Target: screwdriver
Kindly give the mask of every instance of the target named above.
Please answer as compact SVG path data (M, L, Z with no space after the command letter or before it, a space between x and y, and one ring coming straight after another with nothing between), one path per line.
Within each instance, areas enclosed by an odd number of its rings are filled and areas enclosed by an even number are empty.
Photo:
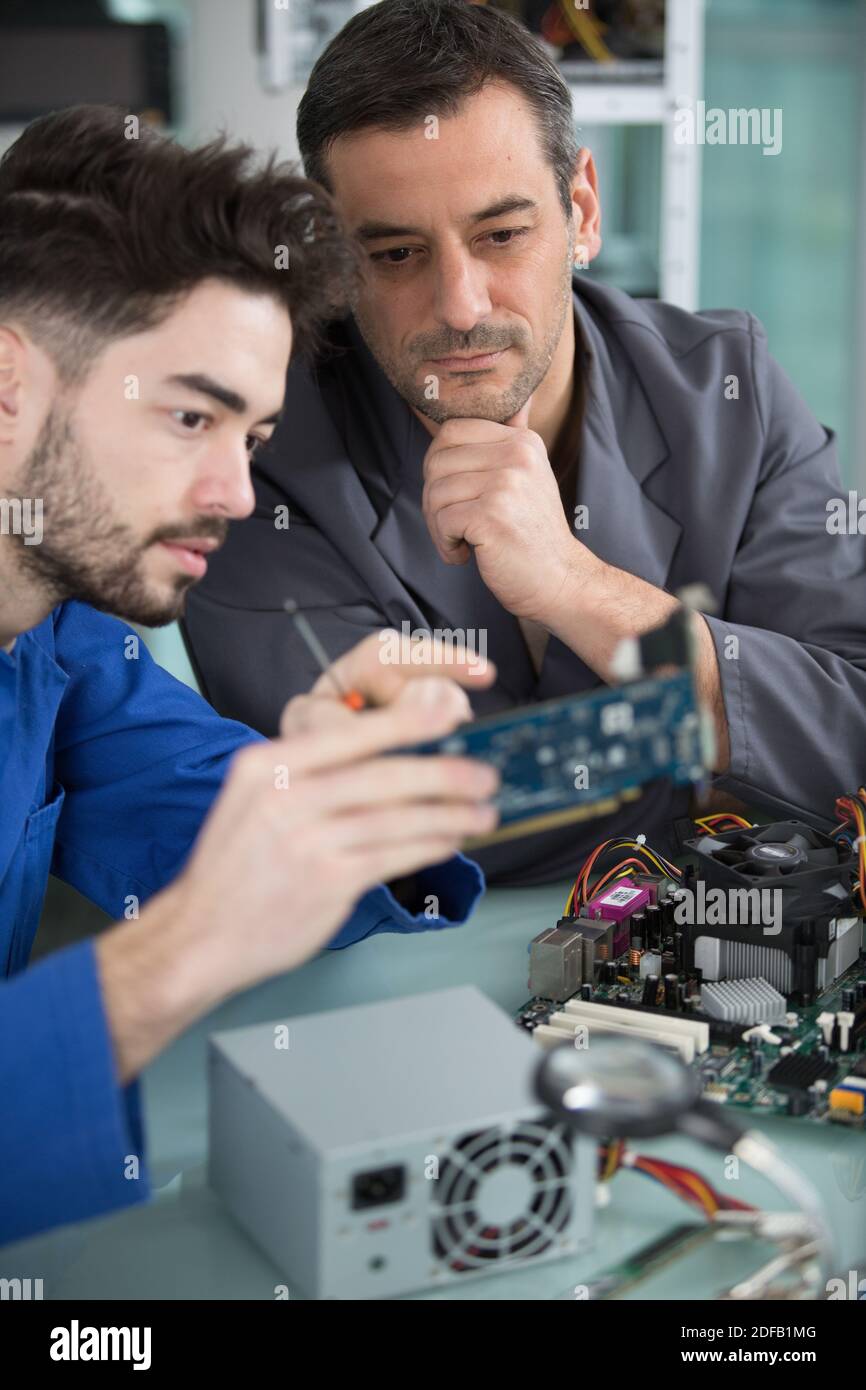
M324 675L332 682L342 703L352 711L362 711L366 706L366 702L362 694L356 690L345 690L335 671L328 656L306 617L300 610L296 601L289 598L284 601L283 608L292 619L299 634Z

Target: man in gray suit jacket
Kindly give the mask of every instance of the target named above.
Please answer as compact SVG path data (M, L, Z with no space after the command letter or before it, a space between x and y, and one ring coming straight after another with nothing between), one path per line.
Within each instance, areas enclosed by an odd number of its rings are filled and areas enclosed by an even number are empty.
M831 433L818 424L769 353L761 326L743 311L690 313L593 283L581 271L600 248L600 208L593 158L575 143L570 96L557 69L522 26L501 12L452 0L385 0L351 20L318 62L299 112L298 134L307 173L330 187L364 253L364 276L352 319L334 325L327 352L290 372L283 421L257 465L257 511L234 531L188 603L187 637L206 692L220 711L271 733L287 697L312 685L317 672L281 608L286 595L295 598L334 657L379 628L447 630L484 642L498 669L498 683L473 701L479 714L587 689L611 677L611 655L619 639L665 621L681 586L702 581L715 597L715 612L697 618L697 684L717 732L716 785L748 801L781 802L830 819L835 796L863 780L866 745L866 545L828 525L828 504L841 495ZM495 882L532 883L570 872L591 845L613 834L643 832L669 850L671 821L687 811L688 795L657 784L613 817L489 849L478 857Z

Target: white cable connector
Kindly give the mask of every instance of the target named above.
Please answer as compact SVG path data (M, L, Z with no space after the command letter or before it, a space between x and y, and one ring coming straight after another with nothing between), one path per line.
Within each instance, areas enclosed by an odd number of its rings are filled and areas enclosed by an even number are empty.
M782 1041L781 1037L773 1033L767 1023L761 1023L745 1031L742 1035L742 1041L747 1041L754 1037L756 1037L772 1045L780 1045Z
M821 1030L824 1042L827 1046L831 1046L832 1042L833 1029L836 1019L835 1015L827 1011L823 1011L817 1018L817 1023Z
M849 1052L849 1045L850 1033L853 1028L855 1020L855 1016L853 1012L845 1011L839 1011L836 1016L840 1032L840 1051L845 1052Z

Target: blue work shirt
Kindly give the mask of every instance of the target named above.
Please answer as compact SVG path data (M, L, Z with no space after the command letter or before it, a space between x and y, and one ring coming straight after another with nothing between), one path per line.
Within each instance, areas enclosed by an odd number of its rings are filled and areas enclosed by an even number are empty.
M137 1085L119 1086L91 941L64 949L26 968L51 872L119 920L177 876L236 750L260 737L244 725L220 718L199 696L155 664L128 625L71 601L17 639L11 653L0 651L0 1162L0 1243L140 1201L149 1195ZM484 885L477 866L459 856L420 875L419 892L438 896L441 914L432 921L404 910L384 885L365 895L330 946L340 947L382 931L408 932L454 925L467 919ZM129 1155L139 1155L139 1181L129 1181Z

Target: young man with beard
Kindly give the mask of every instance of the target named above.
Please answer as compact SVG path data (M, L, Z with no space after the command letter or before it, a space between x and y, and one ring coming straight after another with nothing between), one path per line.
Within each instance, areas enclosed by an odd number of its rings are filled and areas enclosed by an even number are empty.
M146 130L127 140L122 113L83 106L36 121L0 162L0 700L0 965L7 980L0 987L0 1241L139 1201L147 1194L146 1169L130 1181L130 1155L142 1155L136 1076L183 1028L232 993L296 965L327 944L342 945L381 930L413 931L464 919L480 889L479 871L453 853L466 837L493 827L494 771L462 759L382 756L428 736L449 732L469 709L457 684L382 670L370 644L342 659L342 679L382 707L351 715L326 689L288 707L274 744L217 716L198 696L155 666L119 616L149 625L173 620L234 520L251 512L250 454L268 438L281 411L289 353L308 345L317 321L351 285L354 259L327 196L280 165L252 170L247 150L216 144L191 152ZM118 919L104 934L26 968L50 870ZM382 884L417 872L416 900L403 908ZM440 901L438 921L413 911L432 892ZM469 680L465 664L448 674Z

